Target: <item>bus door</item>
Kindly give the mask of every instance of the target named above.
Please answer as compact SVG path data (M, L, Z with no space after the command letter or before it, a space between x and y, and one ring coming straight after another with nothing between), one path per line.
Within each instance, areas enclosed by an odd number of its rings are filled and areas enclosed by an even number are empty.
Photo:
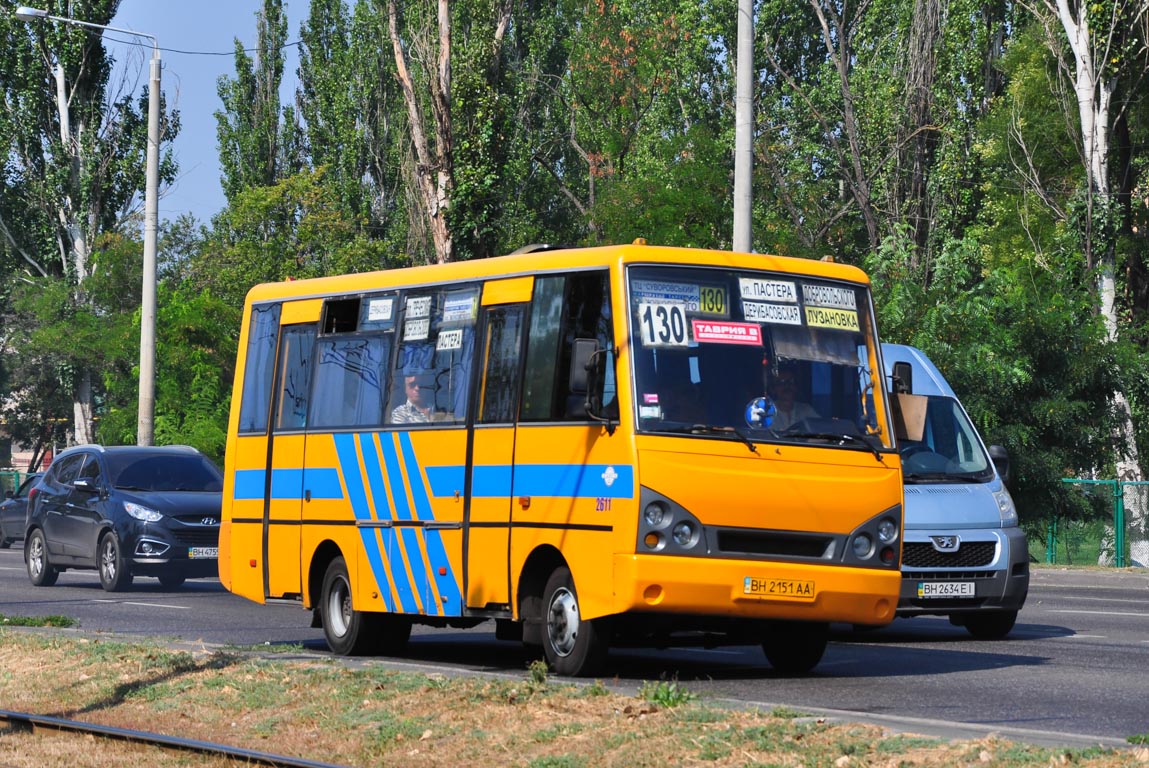
M519 403L524 331L534 278L526 277L487 282L483 291L477 396L467 470L468 509L464 529L464 562L466 603L469 609L503 611L511 609L509 547L513 504L520 503L512 496L517 413Z
M305 500L304 477L307 406L317 325L311 323L281 326L274 395L272 403L272 426L267 455L262 542L264 592L267 598L301 594L300 562L302 513Z

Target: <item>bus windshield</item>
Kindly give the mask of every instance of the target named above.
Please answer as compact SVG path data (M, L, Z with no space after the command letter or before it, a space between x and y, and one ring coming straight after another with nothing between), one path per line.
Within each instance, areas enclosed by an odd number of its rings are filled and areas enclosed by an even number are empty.
M833 445L860 450L892 449L893 445L880 393L881 381L874 362L878 360L868 291L865 286L786 273L672 266L634 266L628 271L629 305L632 326L635 404L639 432L689 435L754 442L786 442Z

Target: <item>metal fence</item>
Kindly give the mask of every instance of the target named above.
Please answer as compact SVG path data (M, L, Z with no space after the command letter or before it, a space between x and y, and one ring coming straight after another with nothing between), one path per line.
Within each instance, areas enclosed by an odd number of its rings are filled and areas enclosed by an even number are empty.
M1031 559L1050 564L1087 564L1120 567L1149 566L1149 532L1146 528L1146 521L1149 516L1149 481L1098 480L1068 478L1061 480L1077 492L1069 495L1066 507L1055 511L1046 519L1029 523L1026 527Z
M0 499L6 497L9 492L14 492L28 475L28 473L12 470L2 470L0 473Z

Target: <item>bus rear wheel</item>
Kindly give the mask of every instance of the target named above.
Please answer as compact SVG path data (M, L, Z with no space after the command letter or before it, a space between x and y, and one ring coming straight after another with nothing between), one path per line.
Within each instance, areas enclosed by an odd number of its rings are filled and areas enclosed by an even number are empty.
M377 615L353 609L352 593L346 562L340 555L330 563L324 576L320 597L320 608L325 638L332 652L339 655L364 655L371 652L376 633Z
M817 622L777 622L771 624L763 641L762 646L768 661L777 672L784 675L802 675L807 673L817 665L824 654L829 638L829 624Z
M571 572L565 565L553 571L546 584L543 597L545 633L543 645L546 659L551 668L556 674L575 677L593 675L601 669L608 651L608 643L601 622L582 619L580 607Z

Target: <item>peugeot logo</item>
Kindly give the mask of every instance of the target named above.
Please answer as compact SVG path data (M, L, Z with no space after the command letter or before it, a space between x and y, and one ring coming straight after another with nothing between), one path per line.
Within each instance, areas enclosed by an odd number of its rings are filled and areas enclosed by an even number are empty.
M205 517L200 520L201 525L208 526L217 526L219 523L218 519L211 517Z
M960 546L960 538L956 535L939 535L930 537L933 543L934 548L938 551L947 553L956 552Z

